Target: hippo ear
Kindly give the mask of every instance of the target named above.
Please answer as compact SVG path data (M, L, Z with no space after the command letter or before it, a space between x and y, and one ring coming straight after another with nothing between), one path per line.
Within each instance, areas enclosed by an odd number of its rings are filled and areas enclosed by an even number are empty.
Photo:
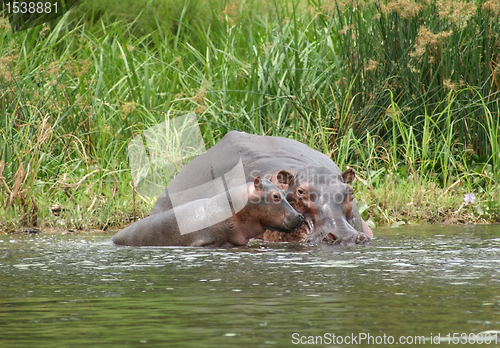
M351 202L354 198L353 196L354 190L352 186L347 184L346 191L347 195L346 199L347 197L349 198L348 202Z
M295 178L295 176L289 172L285 170L282 170L277 173L277 181L281 184L285 184L289 186L294 184Z
M254 185L255 189L260 189L260 191L263 187L262 181L260 176L256 176L254 180Z
M342 176L344 183L350 183L354 181L355 177L356 177L355 172L352 168L348 168L348 169L343 172L342 171Z

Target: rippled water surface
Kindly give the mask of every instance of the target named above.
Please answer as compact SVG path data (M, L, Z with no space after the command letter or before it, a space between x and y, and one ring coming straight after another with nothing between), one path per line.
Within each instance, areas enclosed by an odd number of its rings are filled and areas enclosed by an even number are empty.
M372 346L375 339L383 346L383 335L394 337L394 347L402 336L426 336L421 346L432 346L433 341L450 347L447 334L468 335L458 346L500 346L500 226L427 226L375 229L376 237L370 246L346 247L312 246L252 242L249 247L211 250L196 248L138 248L116 247L105 241L112 235L0 235L0 347L59 347L104 346L127 347L150 346L173 347L231 347L298 346L302 343L323 342L324 346L350 346L331 343L333 335L352 338L361 346ZM471 344L485 334L499 333L498 344Z

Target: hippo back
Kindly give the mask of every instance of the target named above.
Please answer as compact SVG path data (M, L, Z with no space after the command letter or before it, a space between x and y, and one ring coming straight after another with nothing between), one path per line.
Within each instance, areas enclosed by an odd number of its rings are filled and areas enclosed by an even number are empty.
M224 175L236 166L241 159L245 174L245 181L252 181L258 174L264 178L269 175L283 169L290 171L297 171L317 167L323 168L333 174L341 176L341 172L337 165L325 155L295 140L279 137L253 135L237 131L230 131L220 141L206 152L198 156L185 166L168 186L159 198L151 212L153 214L171 209L172 205L168 193L178 193L209 182Z

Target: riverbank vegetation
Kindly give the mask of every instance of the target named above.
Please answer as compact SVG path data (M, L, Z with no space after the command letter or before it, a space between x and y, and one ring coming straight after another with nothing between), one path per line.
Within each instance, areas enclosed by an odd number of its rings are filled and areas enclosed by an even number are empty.
M354 167L359 178L354 185L363 216L377 224L500 222L500 6L498 1L419 0L343 1L205 1L185 0L141 1L85 0L56 22L13 34L5 17L0 18L0 231L19 231L24 226L69 229L115 229L148 214L155 200L134 193L127 156L127 143L135 135L170 117L195 111L207 148L215 144L227 131L235 129L257 134L278 135L296 139L330 156L341 168Z

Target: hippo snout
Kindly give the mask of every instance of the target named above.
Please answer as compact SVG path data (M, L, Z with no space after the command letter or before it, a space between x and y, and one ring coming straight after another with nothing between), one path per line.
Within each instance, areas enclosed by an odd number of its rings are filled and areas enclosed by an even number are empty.
M357 244L362 245L367 244L371 242L371 238L362 232L350 233L347 234L334 232L322 233L317 231L308 235L306 242L316 244L321 242L334 245L348 245Z
M326 242L330 244L367 244L371 242L371 238L367 235L363 233L357 233L352 236L348 238L341 238L337 235L334 233L330 232L326 234L327 235L323 238L323 242Z
M294 212L294 213L290 219L289 220L289 229L292 231L296 229L301 226L305 219L304 215L300 213Z
M305 219L304 215L299 213L297 219L297 223L299 226L303 224L302 223L306 220Z

